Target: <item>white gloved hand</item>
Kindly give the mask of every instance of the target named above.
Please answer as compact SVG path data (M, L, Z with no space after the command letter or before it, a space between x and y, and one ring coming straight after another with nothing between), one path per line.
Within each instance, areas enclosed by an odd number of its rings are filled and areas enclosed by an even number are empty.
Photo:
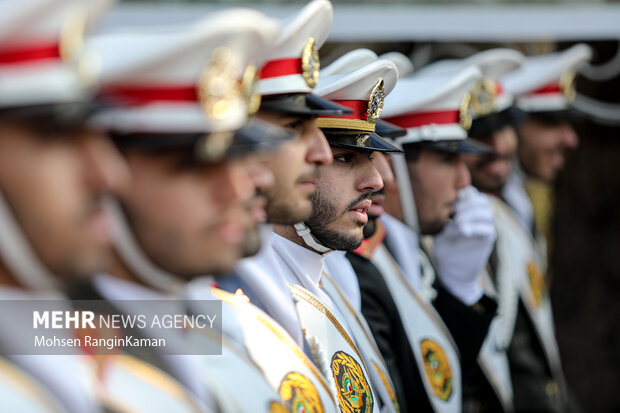
M480 280L480 274L487 263L497 236L494 224L494 218L489 198L471 185L459 191L459 195L455 207L455 217L433 240L435 260L439 278L447 290L467 305L471 305L477 302L483 295L483 290Z

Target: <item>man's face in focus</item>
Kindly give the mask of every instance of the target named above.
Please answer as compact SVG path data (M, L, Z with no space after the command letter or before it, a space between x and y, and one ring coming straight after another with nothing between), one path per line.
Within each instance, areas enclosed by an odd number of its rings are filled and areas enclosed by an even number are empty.
M317 191L312 196L313 211L311 216L306 222L312 233L320 243L331 249L349 251L359 247L363 240L363 229L368 221L367 212L371 206L371 194L382 188L383 184L381 177L372 159L375 153L366 151L361 151L351 148L332 146L334 163L319 168Z
M529 115L522 125L518 128L519 144L518 154L520 163L525 172L537 178L547 182L552 182L564 165L566 155L569 150L576 149L578 145L578 136L569 122L554 123L542 122Z
M272 171L275 181L273 186L263 192L267 198L267 217L269 222L277 224L289 225L305 220L309 217L312 210L311 195L316 191L318 167L332 163L332 153L328 143L322 131L315 125L314 118L306 118L273 112L261 111L258 115L259 119L287 129L295 138L280 145L263 163Z
M513 162L517 153L518 141L515 130L512 126L504 126L503 128L492 133L486 136L474 137L474 139L487 145L492 148L493 152L487 155L469 154L463 154L463 157L468 167L471 177L472 184L478 189L483 192L490 193L499 193L506 182L510 173Z
M417 160L407 162L413 190L421 233L425 235L433 235L438 233L444 228L453 212L459 189L463 188L470 184L470 176L461 154L440 151L423 147L419 153Z
M67 128L38 119L28 121L2 118L0 122L0 189L36 255L51 272L57 275L71 278L88 276L103 269L110 255L110 239L107 219L102 210L100 200L103 193L122 191L128 180L126 165L112 144L102 134L88 130L81 126Z
M193 160L191 149L148 153L136 150L126 151L126 158L133 175L133 180L130 193L123 201L124 208L135 236L144 251L154 263L167 271L185 278L229 271L238 259L242 257L244 240L249 228L255 229L259 221L265 217L262 207L256 200L256 191L264 184L272 184L272 175L251 156L210 164L203 163Z

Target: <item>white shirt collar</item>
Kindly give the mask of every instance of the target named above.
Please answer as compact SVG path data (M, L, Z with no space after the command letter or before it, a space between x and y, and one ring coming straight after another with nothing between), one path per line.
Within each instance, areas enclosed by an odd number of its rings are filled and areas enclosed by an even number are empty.
M290 267L292 267L288 277L289 281L295 284L300 284L307 289L319 287L322 275L325 256L310 250L274 233L273 238L273 247ZM294 278L290 278L291 274Z

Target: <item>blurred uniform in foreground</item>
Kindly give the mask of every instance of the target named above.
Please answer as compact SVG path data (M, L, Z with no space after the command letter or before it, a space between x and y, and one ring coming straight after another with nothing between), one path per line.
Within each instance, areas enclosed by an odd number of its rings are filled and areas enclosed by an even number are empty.
M214 410L227 412L304 410L318 412L335 412L336 408L326 380L305 353L274 320L250 303L242 293L229 294L210 279L201 276L229 272L238 259L255 249L257 226L265 217L265 198L258 194L273 186L273 175L263 164L271 155L270 151L294 137L292 131L251 118L261 104L256 82L259 68L273 48L281 28L276 22L255 11L236 9L212 15L192 26L173 31L118 32L93 39L91 46L103 55L103 96L116 105L97 116L93 121L109 131L125 157L133 174L130 195L106 203L114 219L114 245L119 257L108 273L97 276L90 287L93 294L106 299L188 299L175 312L201 314L205 309L205 300L222 300L222 331L185 331L171 334L170 340L182 350L191 351L190 343L209 346L221 339L221 355L195 355L154 354L152 362L182 382L193 396ZM140 307L126 304L119 311L139 315Z
M82 51L83 36L109 2L95 1L85 4L81 1L40 0L36 1L0 1L0 299L5 300L67 300L60 292L60 285L100 270L110 256L108 224L100 203L102 194L121 190L127 182L127 170L118 153L104 135L87 127L85 122L95 108L90 98L96 83L96 75ZM99 412L110 406L97 390L96 360L82 355L35 355L23 355L24 348L15 348L15 340L27 326L16 324L10 312L0 314L0 350L5 356L0 363L0 396L3 412Z

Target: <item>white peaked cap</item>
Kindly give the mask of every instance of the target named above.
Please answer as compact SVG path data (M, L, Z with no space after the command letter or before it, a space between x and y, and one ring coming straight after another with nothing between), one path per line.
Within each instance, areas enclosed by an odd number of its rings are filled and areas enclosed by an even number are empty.
M512 105L514 101L514 97L504 89L501 79L505 77L507 74L516 70L522 65L525 59L522 53L512 49L504 48L497 48L483 51L475 54L464 59L448 59L439 61L431 64L417 71L421 75L428 73L434 74L475 65L481 70L482 78L479 84L471 91L474 101L479 101L486 98L492 105L480 113L476 110L472 110L472 116L476 118L490 113L503 111ZM472 106L476 107L475 102Z
M415 75L405 79L401 79L385 102L383 113L384 119L407 130L407 135L395 140L402 144L427 141L432 142L462 140L466 139L467 133L464 126L468 127L471 120L469 110L465 104L469 99L469 91L474 87L481 77L481 71L473 65L462 69L450 70L442 70L435 74L431 74L428 70L424 76Z
M410 58L402 53L398 52L390 52L380 55L378 58L391 61L396 65L399 74L399 78L404 78L409 76L414 73L414 68L413 63Z
M337 74L343 74L348 73L365 66L379 59L376 53L369 49L365 48L359 48L346 53L335 60L330 64L320 70L320 76L329 76Z
M509 74L503 80L503 85L507 92L515 96L517 106L521 109L527 111L558 111L567 109L574 98L575 93L574 86L574 74L592 58L592 50L587 44L578 44L561 52L527 58L520 69Z
M0 0L0 107L81 102L87 100L96 80L93 72L83 59L82 49L84 32L90 29L103 12L112 4L113 0L95 0L91 1L77 0Z
M391 62L383 60L378 60L349 73L322 77L317 85L315 93L320 96L347 107L353 110L353 114L346 115L342 117L320 117L316 122L320 127L341 128L374 132L376 122L381 114L380 108L375 119L370 118L369 103L373 97L379 83L381 83L383 90L375 98L381 100L381 108L383 104L383 100L394 88L398 80L398 73L395 65Z
M277 37L280 26L277 22L256 11L245 9L232 9L213 14L193 25L181 30L147 30L104 34L91 39L87 47L89 51L100 56L101 93L103 97L123 104L103 111L92 120L97 126L123 133L193 133L237 130L247 122L249 101L241 85L246 69L261 58Z
M475 54L463 60L463 64L472 64L478 66L482 73L483 78L494 83L494 94L492 90L492 106L487 113L479 113L475 110L473 114L474 118L493 112L500 112L510 107L514 102L514 98L511 94L506 92L502 84L502 80L506 75L519 69L523 63L525 59L522 53L512 49L502 48L496 48L483 51ZM475 92L472 92L472 98L479 101L485 98L477 96ZM482 83L479 87L478 96L485 87Z
M330 31L333 19L333 6L328 0L314 0L306 5L298 14L281 22L282 28L280 35L270 51L266 54L265 63L261 69L259 89L262 96L271 95L301 93L311 93L315 84L313 77L320 67L317 52L327 39ZM313 39L313 47L310 47L309 40ZM305 59L310 59L310 62L303 63ZM304 78L304 74L308 76L308 80Z

